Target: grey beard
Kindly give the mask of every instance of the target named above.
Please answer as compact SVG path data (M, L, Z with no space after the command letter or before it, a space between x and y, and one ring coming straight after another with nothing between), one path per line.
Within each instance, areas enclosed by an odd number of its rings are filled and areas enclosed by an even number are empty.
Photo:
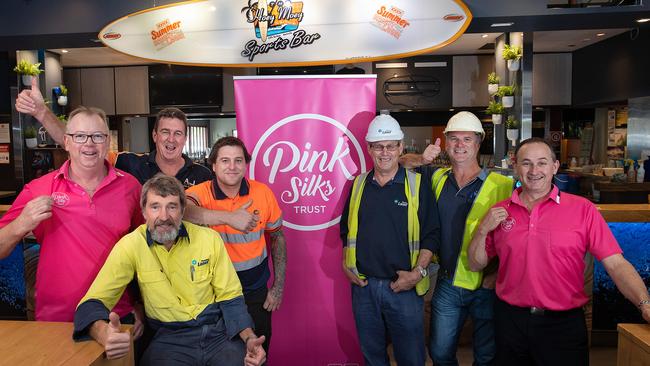
M170 231L162 233L160 233L154 229L155 230L151 230L150 233L153 240L158 243L165 243L173 241L175 241L178 235L179 229L175 228Z

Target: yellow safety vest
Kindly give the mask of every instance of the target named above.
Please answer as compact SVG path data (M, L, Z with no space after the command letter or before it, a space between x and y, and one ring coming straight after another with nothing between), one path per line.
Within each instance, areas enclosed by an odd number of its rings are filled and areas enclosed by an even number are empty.
M482 219L492 206L497 203L510 197L512 193L514 180L497 173L489 173L485 181L482 185L472 205L472 207L466 219L461 250L460 249L455 272L453 278L453 285L459 287L471 290L479 288L482 282L483 276L482 272L472 272L469 267L467 250L475 232ZM449 168L442 168L435 171L432 178L432 188L437 201L448 176L447 172L451 169Z
M421 180L421 174L406 170L405 187L405 192L408 204L408 242L410 254L411 267L416 268L420 247L420 227L418 215L419 201L419 191ZM345 255L345 266L362 279L366 277L358 271L356 264L356 249L358 229L358 217L362 194L368 174L368 171L356 177L352 187L351 195L348 214L348 222L347 245ZM415 287L417 295L423 295L428 291L430 281L428 276L418 282Z

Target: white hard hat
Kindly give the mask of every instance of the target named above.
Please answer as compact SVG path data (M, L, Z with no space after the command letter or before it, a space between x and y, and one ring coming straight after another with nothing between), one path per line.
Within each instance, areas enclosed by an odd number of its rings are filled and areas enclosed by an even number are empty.
M390 116L387 110L382 110L379 115L374 118L369 125L366 137L366 142L388 141L393 140L400 141L403 139L404 135L397 120Z
M461 111L452 116L449 120L443 133L446 134L449 132L473 132L481 134L482 138L486 135L479 119L473 113L466 111Z

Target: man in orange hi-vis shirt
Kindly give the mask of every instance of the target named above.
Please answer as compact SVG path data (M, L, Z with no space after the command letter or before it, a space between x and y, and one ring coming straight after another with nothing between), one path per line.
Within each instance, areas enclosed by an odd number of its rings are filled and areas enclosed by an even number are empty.
M254 320L256 334L266 336L264 348L267 353L271 336L271 312L278 309L281 303L284 284L286 264L286 245L282 227L282 214L274 194L265 184L243 177L251 158L243 142L235 137L223 137L214 144L208 159L217 178L186 189L188 203L212 210L233 211L252 199L252 204L249 208L259 219L254 228L246 233L225 225L213 225L212 228L220 233L226 248L240 279L249 313ZM265 233L269 234L274 273L273 285L267 290L267 283L270 277Z

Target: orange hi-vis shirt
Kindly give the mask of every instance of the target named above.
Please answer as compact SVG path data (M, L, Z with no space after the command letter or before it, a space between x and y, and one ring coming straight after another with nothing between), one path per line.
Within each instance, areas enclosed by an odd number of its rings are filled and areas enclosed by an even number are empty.
M270 274L267 262L268 253L264 234L280 230L282 226L282 212L273 193L269 187L262 183L243 178L238 195L232 198L225 195L218 185L215 179L198 184L186 190L188 199L202 208L233 212L252 199L252 205L246 209L251 213L257 211L260 219L254 229L246 234L227 225L217 225L212 227L215 231L219 232L225 244L226 249L240 278L244 292L253 291L266 284Z

